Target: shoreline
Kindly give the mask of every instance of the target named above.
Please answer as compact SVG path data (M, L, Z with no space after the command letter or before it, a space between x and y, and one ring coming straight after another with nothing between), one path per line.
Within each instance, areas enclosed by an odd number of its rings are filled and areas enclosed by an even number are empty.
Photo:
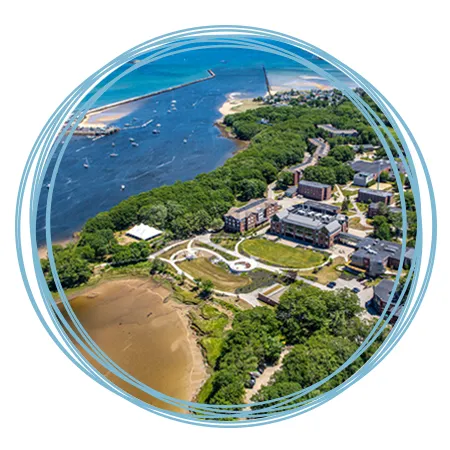
M131 114L137 108L129 108L130 104L126 104L124 110L111 115L106 120L101 118L102 111L97 111L90 110L80 124L87 127L96 127L101 128L106 125L109 125L108 121L112 122L113 121ZM236 146L236 148L231 155L234 155L244 150L249 146L249 141L245 141L238 139L229 131L228 131L223 123L223 119L226 114L223 114L223 108L230 103L228 98L217 110L223 115L212 124L219 129L222 138L230 139ZM78 238L77 236L81 231L82 227L80 229L73 231L71 237L63 238L57 240L52 243L54 245L60 245L65 246L72 242L76 242ZM47 247L45 244L38 247L38 255L40 259L47 258ZM99 116L99 119L103 121L89 123L85 121L90 119L93 116ZM120 108L124 106L110 104L108 109ZM258 102L253 102L257 108L262 105ZM236 104L232 104L229 108L233 108ZM253 101L250 99L242 99L246 101ZM236 113L239 111L233 111L232 113Z
M210 374L188 316L191 306L178 302L172 298L172 290L150 277L135 277L127 275L122 278L101 280L95 286L86 286L70 296L69 300L77 317L91 337L105 352L109 357L126 371L154 389L182 400L193 401ZM104 375L119 385L145 401L167 409L182 409L166 405L136 388L131 388L104 368ZM147 364L141 364L141 350L148 354ZM162 366L159 371L153 370L155 364ZM177 355L174 366L170 361ZM60 307L64 312L64 306L59 302Z

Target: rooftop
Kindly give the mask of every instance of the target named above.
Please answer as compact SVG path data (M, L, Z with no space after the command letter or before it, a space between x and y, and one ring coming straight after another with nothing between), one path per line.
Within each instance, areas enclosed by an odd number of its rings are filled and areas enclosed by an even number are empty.
M389 161L385 160L380 160L372 162L368 161L358 160L350 164L353 170L357 172L376 173L380 172L387 169L391 167Z
M302 209L295 209L291 210L283 210L276 215L277 218L285 223L303 227L316 231L325 228L331 234L341 230L341 225L338 220L331 216L326 214L316 213L309 211L309 212Z
M381 299L382 301L387 302L394 286L394 281L386 279L382 279L374 288L374 295L375 295Z
M306 200L303 204L299 205L310 209L319 209L333 215L337 214L339 212L340 208L339 206L332 205L311 200Z
M264 198L260 198L262 199L258 199L250 200L246 205L239 207L233 207L228 211L226 215L230 215L237 219L241 219L247 217L251 214L267 208L268 206L277 204L276 201Z
M375 261L384 261L390 257L400 260L402 245L397 243L367 237L358 242L358 249L353 253L352 257L366 258ZM414 248L406 247L405 254L405 258L412 259L414 252Z
M153 238L163 233L161 231L157 229L141 223L140 225L136 225L128 231L127 232L126 234L137 239L144 240L148 240Z
M302 180L299 182L299 186L305 186L321 188L331 188L331 186L329 185L317 182L304 180Z
M333 134L344 135L358 134L357 130L353 129L344 129L342 130L337 128L330 124L320 124L322 125L317 125L319 129L320 128L323 129Z
M376 195L382 197L391 197L393 194L390 192L381 190L366 188L362 188L358 191L362 193Z

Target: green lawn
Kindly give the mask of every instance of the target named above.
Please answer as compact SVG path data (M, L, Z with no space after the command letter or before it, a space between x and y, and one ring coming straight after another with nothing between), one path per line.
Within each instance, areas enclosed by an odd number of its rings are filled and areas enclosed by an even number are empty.
M308 279L307 277L314 277L314 281L318 282L325 285L332 281L337 280L340 276L342 272L338 271L337 267L345 264L345 259L342 257L336 257L329 266L327 265L320 269L317 273L313 273L313 271L306 272L306 275L303 271L298 274Z
M228 292L233 292L238 288L246 285L251 282L249 277L245 275L239 275L233 274L218 265L213 264L206 258L198 258L190 261L184 261L178 264L181 269L195 278L200 278L204 280L211 280L214 285L214 288L220 290Z
M362 231L371 230L371 228L364 225L360 223L361 221L359 217L351 217L349 221L349 228L351 228Z
M323 253L309 249L300 247L293 247L263 239L248 239L240 244L240 249L248 254L256 257L266 263L282 267L295 268L299 269L313 267L322 264L328 257Z

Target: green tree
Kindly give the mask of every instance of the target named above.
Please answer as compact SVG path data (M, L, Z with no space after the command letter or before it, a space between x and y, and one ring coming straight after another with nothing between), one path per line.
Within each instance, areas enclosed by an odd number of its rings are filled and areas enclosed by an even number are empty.
M280 189L285 190L290 186L294 184L294 176L292 172L284 171L283 171L278 175L277 182L277 188Z
M392 237L391 228L387 218L384 216L376 215L378 216L375 216L372 223L374 228L373 235L376 238L383 240L389 241Z
M330 150L329 155L330 156L343 163L354 160L355 153L353 149L351 147L347 146L336 146Z
M240 185L240 194L239 196L240 200L245 201L256 198L259 198L263 196L266 189L266 184L262 181L258 179L250 179L246 180L243 180Z

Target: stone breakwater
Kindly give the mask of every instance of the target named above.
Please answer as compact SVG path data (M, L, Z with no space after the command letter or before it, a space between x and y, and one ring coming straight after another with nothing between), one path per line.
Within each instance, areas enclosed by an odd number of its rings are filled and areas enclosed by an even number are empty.
M188 86L209 80L215 78L215 74L212 70L208 69L208 76L195 80L178 85L150 93L139 96L133 97L96 108L89 110L88 114L97 113L111 108L126 104L140 100L152 97L179 89Z

